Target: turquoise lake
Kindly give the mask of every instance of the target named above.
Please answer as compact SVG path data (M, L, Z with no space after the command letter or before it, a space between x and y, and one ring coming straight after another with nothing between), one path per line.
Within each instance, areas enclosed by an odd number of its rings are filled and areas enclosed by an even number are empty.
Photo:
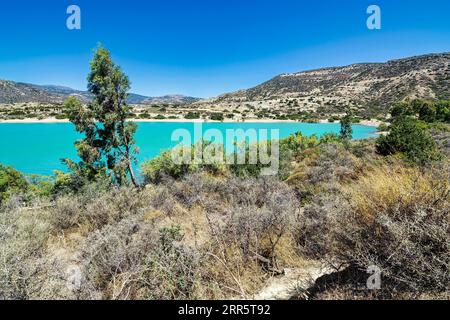
M65 158L77 159L76 151L73 143L81 137L74 129L73 125L69 123L16 123L12 124L4 123L0 125L0 163L11 166L26 174L32 174L51 175L54 170L66 171L66 167L60 160ZM140 122L136 136L137 145L140 149L139 162L155 158L161 151L176 146L178 142L171 141L172 132L177 129L187 129L194 137L194 122ZM265 129L269 130L269 138L271 129L278 129L280 139L299 131L306 135L316 134L320 136L326 133L339 133L340 125L332 123L327 124L289 123L253 123L248 122L244 123L202 123L203 132L210 129L219 129L225 137L226 129ZM354 139L363 139L375 136L376 128L362 125L353 125Z

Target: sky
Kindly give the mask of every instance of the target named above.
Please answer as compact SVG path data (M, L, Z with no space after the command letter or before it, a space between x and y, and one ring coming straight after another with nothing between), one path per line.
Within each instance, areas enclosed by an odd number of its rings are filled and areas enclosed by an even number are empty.
M115 62L121 66L132 82L132 92L150 96L178 93L198 97L212 97L223 93L251 87L282 73L295 72L329 66L337 66L360 62L381 62L391 59L423 54L450 51L450 0L318 0L314 1L306 0L126 0L16 0L0 2L0 79L40 84L62 85L84 90L93 51L100 42L110 51ZM81 30L69 30L66 25L67 7L75 4L81 8ZM366 25L368 5L377 4L381 10L381 30L369 30Z

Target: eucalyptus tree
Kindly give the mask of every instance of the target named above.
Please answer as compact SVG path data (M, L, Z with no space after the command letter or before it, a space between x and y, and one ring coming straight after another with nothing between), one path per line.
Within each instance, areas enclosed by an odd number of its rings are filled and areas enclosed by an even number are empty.
M137 183L132 164L136 162L136 155L139 151L135 144L134 135L137 128L136 124L126 121L131 109L126 103L130 84L128 77L122 72L120 67L112 61L109 51L99 45L90 64L90 72L88 76L88 90L93 96L92 101L85 106L74 97L70 97L65 103L70 120L75 126L77 131L84 134L84 138L75 143L81 161L77 163L67 160L69 167L76 170L89 180L93 180L102 174L111 176L114 183L121 185L128 183L128 176L136 187Z

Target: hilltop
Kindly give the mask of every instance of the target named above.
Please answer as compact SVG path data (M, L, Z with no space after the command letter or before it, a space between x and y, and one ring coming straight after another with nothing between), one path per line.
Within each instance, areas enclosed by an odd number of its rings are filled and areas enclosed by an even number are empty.
M242 112L250 112L257 113L265 110L276 111L282 114L306 111L325 114L341 113L343 109L349 106L359 110L361 114L373 114L373 111L382 112L388 109L394 102L417 98L434 100L450 98L450 53L441 53L418 56L388 61L384 63L361 63L340 67L332 67L279 75L270 80L252 88L225 94L215 98L198 102L197 105L208 106L213 106L217 109L230 110L236 109Z

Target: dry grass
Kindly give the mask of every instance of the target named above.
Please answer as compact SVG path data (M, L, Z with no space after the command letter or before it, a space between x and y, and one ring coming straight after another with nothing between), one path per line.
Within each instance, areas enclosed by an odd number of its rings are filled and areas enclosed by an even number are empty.
M399 205L407 207L415 206L427 203L433 203L449 192L449 188L448 177L444 176L436 180L428 173L421 172L416 168L409 168L402 166L395 166L391 167L382 166L373 168L354 183L344 187L344 194L349 198L356 208L355 209L360 216L369 219L375 218L377 213L384 212L395 205Z
M450 184L448 164L441 164L441 167L424 171L420 169L396 166L390 167L384 166L374 167L354 182L345 184L342 188L342 194L328 199L323 198L306 208L300 224L299 243L304 247L306 252L316 257L321 256L337 263L353 266L364 272L368 266L374 265L382 269L383 287L378 296L387 298L418 297L425 294L438 295L448 292L450 256L449 228L450 216Z

